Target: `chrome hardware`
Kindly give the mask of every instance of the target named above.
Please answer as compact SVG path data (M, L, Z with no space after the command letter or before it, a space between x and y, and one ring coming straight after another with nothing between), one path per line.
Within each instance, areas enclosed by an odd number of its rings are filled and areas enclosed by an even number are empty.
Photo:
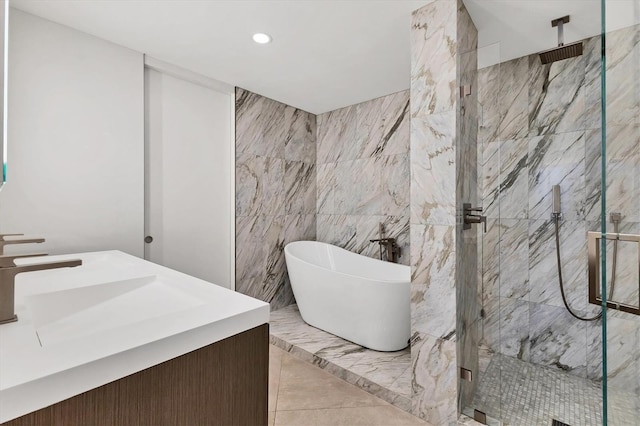
M373 239L369 241L373 243L376 242L380 245L381 249L381 254L382 252L382 248L385 247L386 249L386 260L397 264L397 260L401 255L401 247L397 243L395 238L382 238L380 239ZM382 260L382 254L380 259Z
M47 253L36 253L34 254L11 255L6 255L0 256L0 268L4 268L17 266L14 261L15 259L24 258L36 257L47 256Z
M21 273L68 267L74 267L82 264L82 260L69 260L57 262L32 264L17 266L13 266L0 268L0 324L17 321L17 317L15 314L15 276ZM0 256L0 263L5 264L12 263L16 256Z
M619 242L625 241L630 242L634 242L638 244L638 273L635 275L639 278L638 285L638 306L612 301L607 301L606 307L637 315L640 315L640 235L613 233L603 234L599 232L588 232L588 265L589 287L589 303L598 305L602 305L602 296L600 292L600 247L602 238Z
M622 218L622 214L619 212L611 212L610 215L610 222L614 224L614 228L616 228L616 229L613 231L617 233L617 225L621 222Z
M5 237L10 236L21 236L24 234L2 234L0 237L0 255L2 255L4 251L4 247L7 245L17 244L36 243L42 243L46 240L42 238L18 239L6 240Z
M383 257L383 249L386 249L386 260L390 262L397 263L398 258L401 256L401 247L397 243L395 238L389 238L385 237L386 233L385 232L384 224L379 222L379 239L371 239L370 242L374 243L378 243L380 247L380 260L384 260Z
M148 244L148 243L152 243L153 241L153 237L151 236L147 236L144 238L144 242Z
M556 216L557 215L559 219L561 216L561 196L560 185L553 185L552 190L552 218Z
M474 409L474 420L482 424L486 425L487 423L487 418L486 413L476 409Z
M463 367L460 367L460 378L463 380L471 382L473 380L472 375L472 371Z
M483 224L483 229L486 234L487 231L486 216L474 213L482 213L482 207L471 207L471 203L463 203L463 230L471 229L471 224Z

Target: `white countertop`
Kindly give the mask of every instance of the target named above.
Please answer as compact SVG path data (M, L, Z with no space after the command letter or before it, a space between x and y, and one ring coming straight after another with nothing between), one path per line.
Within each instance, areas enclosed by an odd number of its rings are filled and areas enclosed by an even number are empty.
M19 321L0 326L0 422L5 422L205 346L266 323L269 319L269 304L204 281L117 251L107 251L16 260L20 264L50 262L82 258L83 266L19 274L16 278L15 309Z

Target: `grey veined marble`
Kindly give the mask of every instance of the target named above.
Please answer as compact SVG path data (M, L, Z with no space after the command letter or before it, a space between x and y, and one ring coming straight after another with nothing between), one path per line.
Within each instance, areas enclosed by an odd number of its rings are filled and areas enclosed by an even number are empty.
M316 216L316 180L315 149L316 119L313 115L245 90L238 88L236 92L236 255L236 290L270 303L272 308L286 306L295 301L287 276L283 250L285 244L291 241L315 238Z
M316 195L317 237L319 241L327 242L370 257L379 257L378 245L368 241L378 237L379 224L384 223L387 236L396 238L403 252L399 263L409 264L409 234L408 230L410 193L409 124L409 91L402 91L318 116L318 155Z

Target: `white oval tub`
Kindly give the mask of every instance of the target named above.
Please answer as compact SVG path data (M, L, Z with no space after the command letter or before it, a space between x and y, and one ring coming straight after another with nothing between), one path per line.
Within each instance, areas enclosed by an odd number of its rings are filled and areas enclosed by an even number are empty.
M380 351L396 351L407 347L410 336L410 267L378 260L354 253L326 243L311 241L299 241L287 244L285 248L285 258L292 287L302 319L308 324L365 347Z

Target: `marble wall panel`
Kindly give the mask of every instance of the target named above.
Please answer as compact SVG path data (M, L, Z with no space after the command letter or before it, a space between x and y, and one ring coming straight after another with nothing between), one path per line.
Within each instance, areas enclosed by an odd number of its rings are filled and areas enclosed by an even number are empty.
M555 240L555 227L552 220L529 221L529 301L552 306L564 307L560 291L557 266ZM584 221L561 221L559 228L562 274L565 292L569 305L580 315L591 314L595 310L587 306L587 279L586 226Z
M639 25L629 27L608 33L606 37L606 54L607 58L606 73L606 109L607 125L618 126L623 126L631 124L640 124L640 66L640 34Z
M611 389L634 393L640 396L640 329L637 322L628 314L626 318L612 317L607 317L607 387ZM587 376L590 380L601 381L603 372L602 367L602 328L599 322L587 326Z
M278 158L264 157L246 153L236 153L236 216L263 215L273 215L284 214L284 160Z
M530 363L557 368L582 377L586 377L587 324L576 320L567 312L565 308L541 304L532 303L530 307L530 337Z
M529 327L530 320L529 316L530 312L530 303L518 300L508 299L503 299L500 307L501 327L500 352L506 355L512 356L525 361L529 360L530 354Z
M529 181L528 191L529 201L529 210L528 215L530 219L545 219L550 217L552 209L552 189L553 185L559 184L561 188L561 207L563 218L567 220L579 220L584 219L585 189L585 145L584 132L580 131L530 138L529 143L528 163Z
M386 156L379 159L381 172L380 177L381 208L380 212L384 215L406 215L410 202L410 171L409 154L392 155Z
M315 137L316 133L316 116L245 90L236 89L236 290L270 303L272 309L283 307L295 302L287 275L283 249L288 242L303 239L315 239L316 195Z
M455 196L456 184L455 144L456 124L456 116L455 111L447 112L412 118L411 125L411 222L424 224L455 225L456 221L456 200Z
M496 140L501 141L506 141L527 138L529 130L529 81L522 77L528 75L529 61L529 57L522 57L499 65L499 85L498 94L500 102L499 105L499 125Z
M487 232L481 236L481 240L478 245L481 252L479 256L480 262L482 290L482 299L483 303L492 298L500 296L500 280L501 276L500 251L501 224L499 219L495 219L487 218Z
M478 70L478 82L479 124L478 143L484 143L499 140L498 133L500 128L501 114L500 88L501 64L495 65Z
M356 139L356 105L343 108L319 115L316 119L317 121L317 164L334 163L340 161L358 159L361 151L360 146L355 143ZM336 141L349 141L349 144L337 144Z
M285 160L300 161L309 164L316 164L316 116L305 112L299 109L287 105L285 107L284 114L287 132L285 140L284 155Z
M370 257L379 258L379 246L368 240L378 238L379 222L384 224L387 237L395 237L405 255L399 258L400 263L409 264L409 189L410 185L409 160L409 91L403 91L320 115L317 119L318 127L318 159L324 163L317 165L317 186L316 213L320 216L317 225L317 237L319 241L328 242Z
M438 0L433 7L424 7L413 12L411 32L411 118L455 110L456 100L458 94L456 81L457 75L456 59L457 49L457 12L455 3L447 5L442 1Z
M585 129L597 129L602 127L601 86L601 60L602 56L601 47L601 36L595 36L584 41L583 52L585 60Z
M500 181L501 177L500 170L501 151L499 142L485 142L483 145L483 150L481 164L481 173L479 173L479 179L481 182L481 190L483 213L487 218L496 219L500 218Z
M530 244L529 237L529 221L520 219L501 219L499 227L500 236L499 247L500 278L499 293L501 297L523 301L528 301L530 297L529 268L530 263L529 258Z
M336 163L329 163L325 164L317 164L316 167L317 171L316 184L317 191L316 210L317 214L335 214L334 204L336 183L335 179L336 175Z
M509 140L499 143L499 154L500 170L498 180L499 184L499 197L500 217L504 219L527 219L529 216L528 204L529 200L529 189L528 185L529 175L529 145L527 139L519 139L517 140Z
M634 123L626 126L608 126L606 130L606 180L607 186L606 211L611 212L618 212L622 214L625 221L636 222L640 221L640 157L640 126ZM585 207L587 220L598 220L601 213L602 164L601 128L586 131L585 178Z
M316 233L317 241L324 242L338 246L348 250L354 250L357 244L357 216L353 215L329 215L317 214L317 226Z
M404 154L409 152L409 117L409 91L402 91L367 102L356 105L356 146L360 147L362 151L358 158L365 158L382 155Z
M538 55L529 55L529 134L535 136L580 130L585 128L584 104L585 56L578 57L543 65Z
M433 424L449 424L457 419L457 382L456 345L455 341L435 337L429 334L414 333L411 340L412 386L412 410L414 415L426 419Z
M284 175L284 197L286 201L284 206L285 214L314 214L316 207L316 175L315 164L298 161L293 161L285 160Z
M451 278L455 272L456 264L455 227L446 225L433 225L411 224L411 235L412 247L411 254L412 276L412 293L411 297L412 319L412 331L423 333L438 337L445 338L455 334L456 320L455 309L452 309L456 302L455 281Z

